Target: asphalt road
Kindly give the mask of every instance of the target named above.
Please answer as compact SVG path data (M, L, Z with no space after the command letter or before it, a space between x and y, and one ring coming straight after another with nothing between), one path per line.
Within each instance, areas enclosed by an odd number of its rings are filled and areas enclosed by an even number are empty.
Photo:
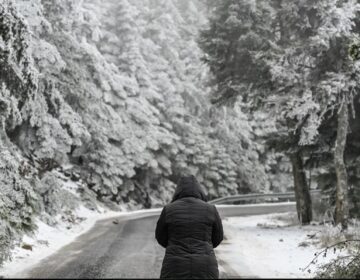
M153 212L149 213L135 214L130 216L117 218L118 224L113 224L114 218L100 221L88 232L80 236L72 243L64 247L54 254L45 259L41 263L29 270L18 274L17 277L34 278L141 278L158 278L160 274L161 265L165 250L157 244L154 235L155 227L159 212ZM217 206L219 212L222 217L253 215L295 211L295 203L287 203L285 204L275 204L252 206ZM218 259L219 264L225 268L226 272L219 276L223 278L235 276L230 265Z

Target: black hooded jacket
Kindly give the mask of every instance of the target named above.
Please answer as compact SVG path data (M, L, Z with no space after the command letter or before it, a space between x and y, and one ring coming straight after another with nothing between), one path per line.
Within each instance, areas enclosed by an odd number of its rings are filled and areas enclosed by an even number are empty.
M160 278L218 278L219 276L217 261L213 249L219 245L223 238L223 229L221 219L215 206L206 203L206 197L199 184L193 175L188 177L182 177L179 181L172 202L164 207L157 223L155 236L159 244L167 249L166 251L161 270Z

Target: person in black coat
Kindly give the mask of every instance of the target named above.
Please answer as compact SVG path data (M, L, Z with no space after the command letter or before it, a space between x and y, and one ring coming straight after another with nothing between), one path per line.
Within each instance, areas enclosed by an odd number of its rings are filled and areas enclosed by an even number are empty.
M215 254L213 248L217 247L223 239L223 229L221 219L215 206L206 202L206 197L199 184L194 176L189 176L180 178L171 203L164 207L158 220L155 232L155 236L159 244L166 248L165 256L162 265L160 278L210 278L214 279L219 278L218 266Z

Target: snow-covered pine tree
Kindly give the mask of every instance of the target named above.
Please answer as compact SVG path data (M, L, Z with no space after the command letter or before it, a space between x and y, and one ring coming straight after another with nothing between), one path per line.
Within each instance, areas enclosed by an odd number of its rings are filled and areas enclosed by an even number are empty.
M333 158L337 176L337 200L335 222L341 224L345 229L347 225L347 190L348 186L344 156L348 126L348 105L353 103L354 95L357 91L358 64L351 62L347 53L348 46L352 39L358 35L354 29L355 21L359 12L359 5L352 1L332 1L309 1L302 3L295 3L285 2L280 5L279 16L279 25L286 24L284 39L278 43L283 50L276 59L276 63L271 66L276 88L287 88L283 95L289 95L289 91L299 97L288 104L288 116L296 121L295 125L300 132L299 145L303 146L315 144L319 134L318 130L319 126L333 120L331 112L337 111L337 137L335 141ZM289 11L298 11L295 14Z
M338 184L338 212L337 222L346 221L346 172L343 160L348 118L347 104L352 104L357 88L358 63L349 63L347 52L349 43L358 36L355 23L358 13L358 5L352 1L307 1L303 2L287 1L279 1L271 3L261 1L236 3L229 0L216 5L209 29L203 32L201 44L207 54L205 58L215 76L214 82L218 87L214 99L216 103L228 102L239 96L254 108L259 104L264 104L273 111L277 111L279 124L287 130L285 137L287 143L283 148L291 155L295 181L295 186L298 190L298 205L299 218L304 223L311 221L311 206L304 166L303 158L309 158L314 150L314 145L321 150L319 127L333 120L331 112L339 109L338 136L335 147Z
M0 3L0 121L0 237L0 264L10 258L10 250L19 239L23 232L30 232L35 228L34 223L34 213L36 209L37 197L30 182L33 178L34 169L28 164L28 161L11 141L13 134L20 125L29 121L26 113L24 109L36 95L37 85L37 72L34 67L34 63L31 56L30 45L30 32L23 18L18 12L11 1L4 3Z
M209 87L207 83L208 67L201 60L202 52L196 41L199 29L206 21L201 1L135 1L92 0L86 1L10 0L1 5L0 77L1 85L1 151L4 155L0 164L6 167L1 178L7 181L2 191L5 208L0 209L4 236L2 245L3 259L7 258L9 246L26 230L33 227L35 210L46 223L54 224L56 214L74 209L80 196L74 196L66 190L63 180L68 175L81 185L82 195L94 192L94 197L111 205L125 204L132 207L161 205L170 200L178 177L185 172L194 173L207 189L210 197L266 188L266 184L256 185L263 175L261 165L257 163L257 152L248 144L253 134L247 118L238 118L240 112L212 108L208 102ZM9 201L23 202L20 212L11 210L13 206ZM240 139L242 144L234 148L232 144ZM11 221L11 229L6 221Z

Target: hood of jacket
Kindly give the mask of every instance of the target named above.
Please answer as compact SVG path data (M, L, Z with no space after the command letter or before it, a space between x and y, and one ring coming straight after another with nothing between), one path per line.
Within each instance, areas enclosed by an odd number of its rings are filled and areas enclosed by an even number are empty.
M188 197L194 197L202 200L206 202L207 200L206 196L200 185L197 180L193 175L189 175L191 176L184 176L179 179L172 201L173 202L181 198Z

